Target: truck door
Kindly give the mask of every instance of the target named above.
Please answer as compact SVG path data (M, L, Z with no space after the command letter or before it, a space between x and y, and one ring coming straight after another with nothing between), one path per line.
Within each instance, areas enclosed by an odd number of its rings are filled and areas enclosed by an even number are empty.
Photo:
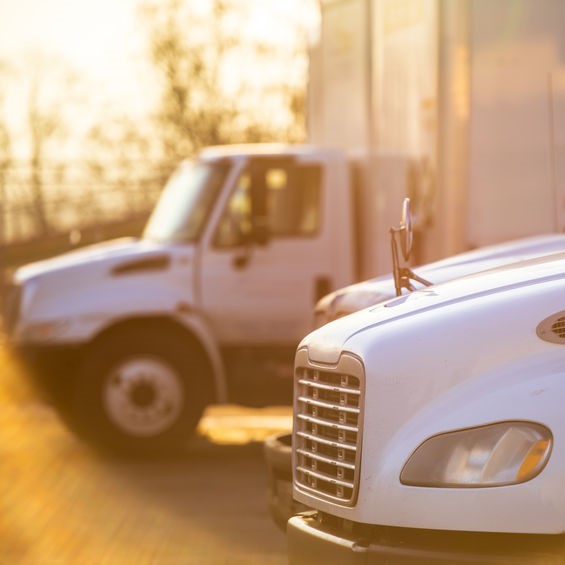
M271 346L288 345L293 348L311 328L313 306L318 297L331 289L331 242L328 236L329 229L322 220L323 191L323 170L319 163L302 163L290 158L254 157L249 159L234 183L222 210L206 235L200 261L200 304L223 346Z

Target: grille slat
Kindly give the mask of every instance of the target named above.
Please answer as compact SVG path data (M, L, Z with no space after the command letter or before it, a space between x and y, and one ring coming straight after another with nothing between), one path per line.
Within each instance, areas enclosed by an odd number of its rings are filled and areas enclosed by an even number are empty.
M346 488L353 489L354 485L353 482L340 480L333 477L329 475L311 470L307 468L298 466L298 470L306 475L306 476L335 485L338 485Z
M357 451L357 446L355 445L333 441L310 434L304 432L298 431L297 434L300 437L313 442L331 447L346 449L352 451Z
M311 399L306 397L301 396L297 399L301 402L311 405L338 411L347 412L353 414L359 414L360 410L357 408L326 402Z
M299 379L298 383L302 385L306 385L318 388L322 390L334 391L336 392L352 394L359 395L360 391L359 389L339 387L339 386L326 385L319 382L305 379Z
M298 453L314 460L332 465L338 465L342 466L347 469L354 470L356 465L347 463L341 461L338 462L330 458L318 455L319 454L309 452L309 451L302 449L298 449L297 452Z
M336 368L322 369L309 366L306 354L304 366L300 366L300 351L297 357L295 396L294 456L295 474L295 483L299 489L303 489L322 498L350 506L355 503L358 489L361 449L362 409L364 374L361 363L354 357L343 355Z
M298 414L297 417L301 420L310 423L328 427L334 429L345 431L358 432L356 427L343 424L335 422L331 420L314 417L303 414Z

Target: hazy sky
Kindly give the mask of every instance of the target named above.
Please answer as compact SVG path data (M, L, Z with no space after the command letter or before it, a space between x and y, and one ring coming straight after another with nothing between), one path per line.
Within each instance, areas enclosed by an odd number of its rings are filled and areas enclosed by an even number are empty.
M144 46L136 11L139 0L0 0L0 60L17 63L37 53L62 59L97 83L104 83L106 90L117 92L130 88L140 70Z
M0 0L0 60L10 60L26 52L40 51L50 55L60 55L95 78L114 78L122 82L130 72L137 71L136 62L142 61L144 54L144 39L137 10L143 0ZM285 26L280 26L280 16L294 13L314 21L312 7L316 4L315 0L244 0L243 4L252 6L250 24L255 33L273 37L279 34L282 42ZM195 5L202 4L204 0L193 1Z
M126 57L139 46L135 12L140 0L0 0L0 55L10 57L23 50L38 48L62 54L79 65L85 65L97 70L107 65L110 56Z
M4 83L0 83L0 103L4 97L4 111L9 121L19 114L24 115L23 105L28 96L25 83L31 81L28 62L39 55L47 61L40 65L40 70L52 83L53 88L58 88L57 79L50 78L50 68L68 66L80 75L89 99L105 112L123 107L132 115L142 115L154 100L155 88L147 61L146 38L138 10L144 0L0 0L0 80L3 62L16 70ZM247 12L244 19L245 33L273 40L279 45L288 40L290 21L311 21L315 28L318 0L241 0L241 4ZM258 78L269 73L283 74L271 66L260 73L253 69L253 76ZM199 9L206 4L206 0L186 0ZM291 78L293 71L292 66L283 72ZM240 69L231 67L234 72L246 72ZM56 64L51 66L48 59L53 59Z

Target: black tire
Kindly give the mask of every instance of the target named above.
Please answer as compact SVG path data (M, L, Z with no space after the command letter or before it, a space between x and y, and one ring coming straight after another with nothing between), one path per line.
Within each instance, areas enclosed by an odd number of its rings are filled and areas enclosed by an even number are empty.
M292 498L292 433L282 433L267 438L264 443L264 455L268 477L268 504L272 519L281 530L286 531L288 520L294 515L311 509Z
M146 453L176 449L189 439L198 423L207 402L207 374L205 361L179 333L160 327L155 328L141 327L124 330L107 336L90 348L78 370L73 403L74 419L80 435L104 448L125 452Z

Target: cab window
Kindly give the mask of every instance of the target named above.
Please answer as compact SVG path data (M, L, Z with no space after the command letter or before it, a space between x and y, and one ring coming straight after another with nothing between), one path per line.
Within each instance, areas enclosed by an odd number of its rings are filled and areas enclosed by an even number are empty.
M229 247L242 245L252 240L254 225L260 222L267 226L269 237L274 238L314 236L319 230L321 218L321 191L322 173L319 165L293 163L288 161L279 163L258 160L251 162L238 179L220 221L214 241L215 245L222 247Z

